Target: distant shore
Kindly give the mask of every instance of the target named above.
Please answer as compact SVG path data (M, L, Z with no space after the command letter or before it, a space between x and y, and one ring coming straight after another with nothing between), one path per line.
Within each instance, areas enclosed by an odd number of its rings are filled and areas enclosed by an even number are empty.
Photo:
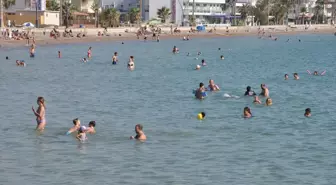
M190 28L186 27L178 28L181 32L176 34L171 34L171 30L169 27L161 28L163 32L159 35L161 40L168 39L176 39L181 38L181 39L185 36L190 35L190 38L212 38L219 37L242 36L257 36L259 29L264 31L266 36L272 34L272 36L282 35L286 34L293 35L305 33L312 34L334 34L336 30L335 26L329 25L312 25L308 26L302 25L297 25L292 27L286 26L276 26L234 27L216 27L216 31L209 33L208 31L214 28L207 28L206 32L193 33L189 33ZM85 31L87 33L87 37L79 38L75 37L69 38L65 38L61 37L57 39L51 38L48 36L51 29L34 29L36 45L47 45L81 43L104 42L119 42L133 40L138 40L135 33L137 28L111 28L107 30L110 36L97 36L99 30L101 32L104 30L101 28L87 29L83 29L75 28L77 29L72 29L74 34ZM26 46L26 40L8 40L0 39L1 48L9 48ZM148 41L152 41L152 35L148 35ZM140 40L143 40L143 36L140 36ZM46 31L46 35L42 34ZM124 32L127 29L128 33ZM59 31L63 32L61 28Z

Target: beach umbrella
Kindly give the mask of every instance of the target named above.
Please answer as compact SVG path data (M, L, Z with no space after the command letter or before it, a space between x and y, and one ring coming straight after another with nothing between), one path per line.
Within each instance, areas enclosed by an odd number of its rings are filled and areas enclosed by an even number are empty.
M34 28L35 27L34 24L31 23L31 22L27 22L23 24L23 27L30 28Z

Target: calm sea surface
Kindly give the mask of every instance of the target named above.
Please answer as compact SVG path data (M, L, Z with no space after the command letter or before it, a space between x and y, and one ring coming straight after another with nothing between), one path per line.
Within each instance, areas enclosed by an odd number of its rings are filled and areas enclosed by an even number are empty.
M278 41L264 40L253 37L194 39L188 42L177 40L164 40L159 42L126 41L123 46L120 42L46 46L37 47L36 59L29 59L28 48L0 50L0 114L2 121L0 125L0 185L30 184L34 185L85 184L189 185L221 184L244 185L328 185L336 183L336 82L335 64L336 52L336 37L331 35L301 35L299 36L280 36ZM73 136L65 136L66 131L73 125L72 120L78 117L84 126L94 119L97 123L97 134L88 136L90 142L83 144L78 143ZM37 96L45 96L47 109L47 125L44 134L37 134L34 130L36 126L35 118L30 108L36 105ZM269 107L253 105L252 98L243 97L246 86L250 86L259 94L261 83L265 83L269 88L273 106ZM194 99L192 92L202 81L207 85L210 78L223 89L217 93L209 93L204 102ZM134 134L134 126L138 123L143 124L148 140L144 143L129 140L129 136ZM125 69L129 55L135 56L136 70L132 72ZM250 106L255 117L246 120L241 117L244 106ZM87 63L80 63L80 59L84 57L90 45L93 49L93 58ZM309 76L307 70L327 71L325 76ZM111 57L116 50L119 54L119 65L111 65ZM208 65L199 71L192 70L204 58ZM27 67L16 67L15 59L23 59L27 62ZM203 110L208 114L204 121L197 120L196 115ZM302 115L307 107L312 108L312 118L306 118ZM170 52L175 44L181 50L180 54L174 55ZM297 81L291 80L294 72L299 73L301 79ZM290 74L290 80L284 82L283 77L285 73ZM238 98L225 98L224 93L240 97ZM62 51L63 58L57 59L57 50ZM203 52L198 60L194 59L199 51ZM226 60L219 60L220 55L224 55ZM9 56L11 60L4 60L5 56ZM193 56L185 56L188 51Z

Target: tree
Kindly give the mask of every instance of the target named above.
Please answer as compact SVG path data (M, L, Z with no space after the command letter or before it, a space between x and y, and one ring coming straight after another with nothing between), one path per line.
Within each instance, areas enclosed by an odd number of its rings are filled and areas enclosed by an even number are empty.
M55 0L51 0L53 1L47 1L46 6L47 10L55 11L59 11L60 9L60 4Z
M159 18L161 18L162 23L166 23L167 20L171 14L170 9L165 7L161 7L163 8L157 10L157 14Z
M108 8L110 9L105 9L105 11L103 13L103 19L106 25L107 23L109 27L112 27L119 26L120 18L120 13L117 9L113 8Z
M4 14L3 8L7 9L6 10L10 7L14 5L15 5L16 1L14 0L1 0L0 3L1 1L0 5L1 9L1 24L0 26L3 27L4 23L3 12Z
M304 24L304 19L306 11L307 13L307 8L305 7L301 7L300 11L302 15L302 24Z
M315 7L314 9L316 16L314 14L315 19L315 23L317 24L321 22L319 18L319 16L321 12L322 9L323 11L324 7L324 0L317 0L315 3ZM322 15L322 20L323 22L324 13Z
M272 3L271 10L271 12L270 12L273 17L274 15L274 23L277 24L284 24L285 21L284 20L285 16L287 16L288 9L288 5L286 3L279 1L274 0L274 3Z
M245 26L246 24L246 20L250 12L249 8L250 9L249 5L245 5L245 3L243 6L238 9L239 13L240 13L241 19L245 20L244 21Z
M133 24L137 23L138 25L140 20L141 19L140 10L139 8L131 8L128 13L129 15L130 22Z
M76 7L68 1L64 1L63 6L62 4L62 9L63 23L65 24L66 28L69 26L69 21L72 20L73 20L73 12L77 11Z
M95 13L95 25L97 29L98 27L98 23L99 23L98 19L98 15L100 6L99 4L99 0L94 0L94 1L91 6L91 8Z

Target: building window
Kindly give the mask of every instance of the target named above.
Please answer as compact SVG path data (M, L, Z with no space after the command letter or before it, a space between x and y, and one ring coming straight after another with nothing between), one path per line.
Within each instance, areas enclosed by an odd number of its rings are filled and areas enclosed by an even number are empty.
M200 6L200 4L196 4L196 6Z

